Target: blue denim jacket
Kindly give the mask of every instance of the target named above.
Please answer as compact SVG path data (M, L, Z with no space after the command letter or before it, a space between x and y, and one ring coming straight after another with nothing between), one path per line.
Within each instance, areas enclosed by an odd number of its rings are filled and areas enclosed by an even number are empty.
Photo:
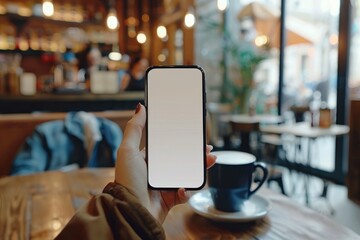
M97 118L100 132L103 139L95 143L92 156L89 160L84 145L85 136L83 126L83 122L75 112L70 112L66 117L65 121L61 120L47 122L39 125L31 136L27 138L24 144L14 160L11 172L12 175L27 174L51 170L57 170L67 165L76 164L80 167L112 167L115 163L117 150L119 146L123 136L121 129L114 122L101 118Z

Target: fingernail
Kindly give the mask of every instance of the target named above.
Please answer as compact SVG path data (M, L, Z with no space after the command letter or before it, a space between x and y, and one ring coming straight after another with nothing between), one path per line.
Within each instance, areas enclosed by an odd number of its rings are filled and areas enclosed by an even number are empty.
M140 111L141 105L142 104L138 103L136 108L135 113L136 114Z

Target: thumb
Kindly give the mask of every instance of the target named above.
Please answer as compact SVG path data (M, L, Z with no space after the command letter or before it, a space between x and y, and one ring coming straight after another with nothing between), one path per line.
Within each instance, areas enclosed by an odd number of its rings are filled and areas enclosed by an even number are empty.
M135 114L128 122L126 126L123 140L120 147L124 147L133 149L138 151L142 135L143 129L145 125L146 119L146 112L145 108L140 102L137 106Z

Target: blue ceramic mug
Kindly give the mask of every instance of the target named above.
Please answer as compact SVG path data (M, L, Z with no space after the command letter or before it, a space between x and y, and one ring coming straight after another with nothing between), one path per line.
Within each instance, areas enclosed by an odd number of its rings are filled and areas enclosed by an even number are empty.
M256 158L253 155L246 153L234 151L219 151L212 153L218 157L215 165L208 170L208 185L215 208L222 211L229 212L235 212L240 211L244 201L245 201L261 187L267 178L268 172L265 163L255 162ZM253 182L253 174L256 169L261 169L263 172L262 177L255 188L252 191L251 186Z

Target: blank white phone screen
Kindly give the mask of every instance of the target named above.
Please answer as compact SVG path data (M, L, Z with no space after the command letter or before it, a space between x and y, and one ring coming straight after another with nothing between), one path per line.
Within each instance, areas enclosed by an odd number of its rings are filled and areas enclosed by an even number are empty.
M204 108L204 99L203 94L204 76L202 71L198 68L171 68L154 68L149 71L147 77L147 109L148 113L147 124L147 143L148 177L149 185L154 188L177 188L181 187L194 189L202 187L205 177L205 165Z

